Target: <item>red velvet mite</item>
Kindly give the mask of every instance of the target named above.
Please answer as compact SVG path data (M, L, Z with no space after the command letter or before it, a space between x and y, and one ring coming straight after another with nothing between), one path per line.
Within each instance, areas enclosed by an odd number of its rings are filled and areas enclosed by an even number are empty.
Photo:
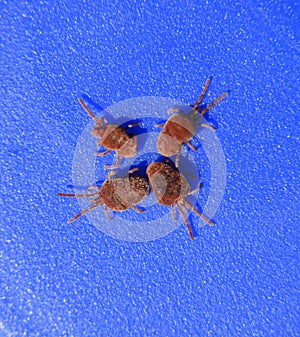
M123 128L118 125L114 124L109 124L107 120L103 116L99 119L92 113L80 97L79 102L92 119L95 121L96 125L91 132L95 137L100 138L97 142L97 146L101 145L108 150L100 153L96 152L95 155L100 156L104 156L114 150L117 154L117 159L116 164L111 166L105 165L104 166L105 169L114 169L120 167L120 161L121 157L125 157L129 158L135 156L137 152L137 138L135 134L129 135L126 132L126 130L134 126L139 124L139 122L132 124L128 125L127 127Z
M210 83L209 77L206 82L203 90L197 101L193 106L190 112L186 114L182 109L174 107L168 110L169 115L174 111L178 111L168 119L165 124L159 124L155 125L163 127L163 128L158 137L157 144L157 148L159 153L164 156L169 157L176 155L175 164L178 167L179 158L182 147L185 144L194 150L198 150L190 142L196 133L197 126L203 126L215 130L215 128L209 124L197 123L202 116L219 102L229 93L227 92L224 93L205 108L199 107L199 106L202 101Z
M90 201L92 205L75 216L67 222L70 223L74 221L86 213L101 205L105 205L104 210L107 217L111 220L113 218L108 214L108 209L116 211L124 211L131 208L137 212L142 212L146 211L135 206L139 203L149 194L150 190L148 179L138 175L133 175L134 172L138 171L138 168L134 168L128 172L128 177L122 177L110 178L111 174L110 174L108 179L103 183L101 187L95 186L88 187L88 193L80 194L58 193L58 196L71 197L91 197Z
M157 201L159 204L172 207L172 216L174 221L176 221L175 214L175 207L176 205L187 226L191 240L195 238L188 220L183 210L191 209L209 225L214 226L214 223L203 215L197 209L186 197L192 194L201 188L201 183L196 190L190 191L190 186L185 177L181 174L177 168L173 168L169 161L165 160L164 162L154 162L149 165L146 172L148 177Z

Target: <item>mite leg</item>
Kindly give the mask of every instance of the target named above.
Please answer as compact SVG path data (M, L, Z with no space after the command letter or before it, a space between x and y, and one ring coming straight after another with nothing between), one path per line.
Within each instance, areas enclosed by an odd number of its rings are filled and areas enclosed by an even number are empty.
M197 209L190 201L185 198L186 199L184 199L187 204L188 202L188 204L195 213L200 217L207 223L212 226L216 226L215 225L211 220L206 217L201 213L197 210Z
M225 97L228 95L228 92L226 92L224 93L209 105L204 109L199 111L200 113L200 117L202 116L213 107Z
M90 211L99 206L98 204L93 204L95 205L92 205L78 214L73 217L72 219L68 220L68 223L71 223L77 219L81 216Z
M78 98L79 103L81 104L84 109L88 114L96 123L97 124L99 123L99 119L95 116L83 101L81 98Z
M113 176L118 176L116 172L117 171L111 170L108 174L108 179L109 179ZM139 171L139 168L135 167L137 168L134 168L128 171L128 175L129 175L135 172Z
M128 174L131 174L140 170L137 166L136 168L134 168L128 171Z
M109 124L107 120L103 117L101 117L100 120L100 124L101 124L103 120L107 126Z
M196 124L196 126L199 126L207 128L213 130L214 131L217 129L215 127L209 124L203 123L198 123L200 124Z
M155 124L154 127L164 127L165 124L161 123L157 123L159 124Z
M188 220L183 211L178 204L179 203L176 203L180 213L181 213L182 217L183 217L184 221L187 226L189 233L191 239L194 240L194 235L191 228L190 224L189 224Z
M104 120L105 124L108 124L108 121L103 117L102 117L99 119L98 120L97 124L101 125Z
M128 129L140 124L140 122L136 122L132 124L127 125L125 128L122 129L125 131Z
M110 170L112 171L109 171L108 175L108 179L111 179L112 176L117 176L117 174L114 170Z
M172 214L172 218L176 223L177 220L175 214L175 208L174 204L171 205Z
M202 101L207 91L208 87L210 83L210 79L209 77L206 81L205 86L203 90L196 103L194 104L193 109L196 109Z
M89 191L93 190L97 190L100 191L101 189L101 187L95 186L93 185L89 187L88 190ZM100 192L97 192L93 194L97 194Z
M201 182L198 187L188 193L188 195L191 195L198 191L202 188L203 184Z
M135 206L131 206L132 209L139 213L142 213L146 211L145 209L141 209Z
M170 108L167 112L169 114L170 114L174 111L176 111L180 113L183 113L184 115L184 111L182 109L175 107Z
M102 139L99 139L96 143L97 146L101 146L102 144Z
M179 159L182 147L182 145L181 145L178 152L177 153L175 159L175 167L178 168L179 164Z
M194 146L188 141L184 143L193 150L196 151L198 150L198 148Z
M94 193L90 193L82 194L78 194L62 193L57 193L58 196L71 197L86 197L93 196L98 194L98 192Z
M112 166L106 165L104 165L104 168L107 169L115 169L120 167L120 159L121 159L119 154L117 151L117 160L115 165L110 165Z
M109 214L107 206L105 204L105 206L104 210L105 214L109 220L113 220L113 216L112 218L110 214Z
M188 172L182 172L181 170L181 174L182 173L184 177L189 177L193 179L196 179L196 176Z
M104 156L110 153L112 150L107 150L103 152L98 153L100 152L95 152L95 154L94 152L95 156Z

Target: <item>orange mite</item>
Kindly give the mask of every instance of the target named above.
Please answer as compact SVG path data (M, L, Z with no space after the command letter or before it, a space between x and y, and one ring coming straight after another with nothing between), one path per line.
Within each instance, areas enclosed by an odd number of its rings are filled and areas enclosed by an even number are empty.
M209 77L206 82L203 90L197 101L193 106L190 112L186 114L182 109L174 107L168 110L169 115L174 111L178 111L168 119L165 124L156 124L156 126L164 127L158 136L157 145L158 152L164 156L169 157L176 155L175 164L178 167L179 158L182 147L185 144L194 150L198 150L190 142L196 133L197 126L207 127L215 131L215 128L209 124L197 123L202 116L219 102L229 93L225 92L212 103L205 108L199 107L199 106L202 101L210 83Z
M191 209L209 225L214 226L214 223L199 212L196 208L186 197L192 194L201 188L201 183L196 190L190 191L190 186L185 177L181 174L177 168L173 168L169 161L165 160L164 162L154 162L149 165L146 172L148 177L157 201L159 204L172 207L172 217L174 221L176 221L175 214L175 207L176 205L187 226L191 240L195 238L188 220L183 210Z
M105 165L104 166L105 169L114 169L120 167L120 161L121 157L125 157L129 158L135 156L137 152L137 138L134 134L130 135L126 134L126 130L134 126L139 124L139 122L131 124L124 128L120 127L119 125L113 124L109 124L107 120L103 116L99 119L91 112L81 98L78 98L79 102L92 119L95 121L96 125L91 132L94 136L100 138L97 142L97 146L102 146L108 150L100 153L96 151L95 155L100 156L104 156L114 150L117 154L117 159L116 164L111 166Z
M95 186L88 187L88 193L80 194L58 193L58 196L71 197L91 197L90 201L92 205L75 216L67 222L70 223L74 221L86 213L101 205L105 205L104 211L108 219L112 220L112 217L108 214L108 209L116 211L124 211L131 208L137 212L144 212L145 210L134 206L139 203L149 194L150 190L148 179L138 175L134 175L132 174L140 169L134 168L128 172L128 176L124 177L110 178L111 174L101 187Z

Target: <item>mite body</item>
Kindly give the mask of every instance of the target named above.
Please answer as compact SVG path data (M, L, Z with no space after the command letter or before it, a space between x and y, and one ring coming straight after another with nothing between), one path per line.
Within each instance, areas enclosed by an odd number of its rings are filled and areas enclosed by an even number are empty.
M78 194L58 193L59 196L72 197L90 197L91 206L81 212L68 221L69 224L74 221L84 214L101 205L105 205L104 210L108 219L112 220L112 218L109 214L108 209L115 211L124 211L131 208L137 212L142 212L146 211L135 206L139 203L149 194L150 190L148 179L138 175L133 175L134 172L138 171L138 167L129 171L127 177L123 177L109 178L103 183L101 187L95 186L90 186L87 194Z
M139 122L132 124L128 125L127 127L123 128L118 125L114 124L109 124L107 120L103 116L99 119L91 112L81 98L79 98L79 102L92 119L95 121L96 125L91 132L95 137L100 138L97 142L97 146L103 146L107 150L100 153L96 151L95 155L100 156L104 156L114 150L117 154L117 160L115 165L109 166L104 164L104 168L109 169L114 169L120 167L120 161L121 157L125 157L129 158L135 156L137 152L137 139L136 135L132 134L130 135L126 133L126 130L140 123Z
M201 183L198 188L190 192L190 185L184 176L180 173L178 169L173 167L167 159L163 162L154 162L149 165L146 172L158 203L163 205L172 207L172 216L175 222L176 221L175 214L175 207L176 205L187 226L191 240L195 238L188 220L183 210L191 209L206 222L214 227L214 223L199 212L196 208L186 197L192 194L201 188Z
M194 150L198 150L190 142L196 133L197 126L201 126L216 130L213 126L203 123L198 123L199 119L208 111L225 97L229 93L225 92L212 103L205 108L199 106L202 101L210 83L210 79L207 79L203 90L197 101L193 106L190 112L186 114L181 108L170 108L168 111L169 114L175 111L177 112L168 119L165 124L157 124L156 126L164 127L158 136L157 145L158 152L164 156L169 157L176 155L175 164L178 167L179 158L182 147L185 144Z

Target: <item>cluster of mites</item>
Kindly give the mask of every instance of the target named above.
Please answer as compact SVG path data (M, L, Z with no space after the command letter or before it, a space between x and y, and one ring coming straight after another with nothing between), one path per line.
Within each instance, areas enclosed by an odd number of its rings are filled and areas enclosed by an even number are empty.
M147 178L139 175L137 167L130 170L126 177L117 177L113 170L119 167L121 157L134 157L137 152L137 135L128 135L126 130L140 123L131 124L125 127L114 124L109 124L104 117L98 118L91 112L81 98L78 100L97 125L92 130L93 135L98 138L97 146L103 146L106 150L95 155L104 156L112 151L116 151L118 161L112 166L104 165L104 169L111 169L106 180L101 187L91 186L85 194L78 194L58 193L59 196L74 197L90 197L91 206L81 212L67 222L72 222L93 209L104 204L104 212L111 221L108 209L115 211L123 211L131 208L137 212L146 211L136 206L150 193L150 185L159 204L172 207L172 216L175 222L175 207L176 205L187 226L190 238L194 240L194 235L184 211L191 209L206 222L212 226L215 224L198 211L186 197L200 189L201 184L194 190L190 192L190 185L184 176L179 172L178 167L179 158L182 147L185 144L194 150L198 150L190 142L196 133L197 126L207 127L214 130L216 129L208 124L198 123L199 119L209 110L226 96L227 91L205 108L200 106L211 80L208 79L202 92L196 103L192 107L189 113L185 113L180 109L175 107L168 110L168 114L173 113L165 124L156 124L162 129L158 136L157 145L158 152L163 156L168 157L176 155L175 168L168 159L158 162L154 162L148 165L146 172Z

